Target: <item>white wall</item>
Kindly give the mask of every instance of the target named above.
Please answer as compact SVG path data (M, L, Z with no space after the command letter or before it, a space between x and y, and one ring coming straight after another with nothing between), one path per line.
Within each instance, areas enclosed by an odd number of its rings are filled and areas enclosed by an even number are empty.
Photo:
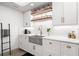
M12 28L10 30L11 30L11 49L15 49L18 48L18 35L20 35L22 33L22 28L23 28L23 14L17 11L7 7L0 5L0 22L2 22L3 23L3 26L5 28L9 27L7 25L8 25L8 22L11 25L10 27ZM7 38L4 38L4 40L9 40ZM1 50L1 44L0 44L0 50ZM1 41L0 42L1 43ZM0 39L1 40L1 39ZM6 47L5 48L6 48Z

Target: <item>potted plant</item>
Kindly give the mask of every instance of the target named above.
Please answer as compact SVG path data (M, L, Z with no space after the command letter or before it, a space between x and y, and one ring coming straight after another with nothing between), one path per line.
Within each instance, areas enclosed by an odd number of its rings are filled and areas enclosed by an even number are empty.
M51 31L51 28L47 28L47 30L48 36Z

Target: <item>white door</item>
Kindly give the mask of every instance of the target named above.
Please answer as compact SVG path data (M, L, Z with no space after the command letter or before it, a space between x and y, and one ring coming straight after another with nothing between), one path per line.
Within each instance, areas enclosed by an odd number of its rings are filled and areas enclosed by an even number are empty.
M62 41L61 46L61 56L78 56L78 45L66 43L64 43Z
M77 24L77 20L78 22L77 17L77 3L75 2L67 2L65 3L64 4L64 24L67 25L73 25Z
M45 39L43 41L43 54L46 55L51 56L51 55L55 56L59 56L60 54L60 42L53 41Z
M53 5L52 9L53 7L53 17L52 15L53 19L53 25L59 25L63 24L63 16L64 18L63 13L64 13L63 8L64 7L63 2L54 2Z

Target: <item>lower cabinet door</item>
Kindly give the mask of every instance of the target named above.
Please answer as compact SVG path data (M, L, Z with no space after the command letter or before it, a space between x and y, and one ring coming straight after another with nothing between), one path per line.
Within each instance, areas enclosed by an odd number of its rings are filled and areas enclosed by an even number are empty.
M43 50L44 48L43 53L44 56L48 55L49 56L50 55L55 56L59 56L60 54L60 42L53 41L45 39L43 41Z
M29 48L28 52L36 56L42 56L43 55L43 51L42 46L36 44L30 43L29 44Z
M29 46L28 44L29 47L27 52L31 53L31 54L35 55L35 51L36 47L34 44L29 42Z
M29 50L29 40L28 36L26 36L23 43L24 45L24 50L27 51Z
M44 50L43 56L55 56L55 54L53 52L45 51Z
M29 47L28 44L29 46L28 41L28 37L27 36L23 36L21 42L22 40L22 49L26 51L27 51Z
M62 42L61 45L61 56L78 56L78 45L75 44L65 43Z
M22 35L20 35L19 38L19 48L25 50L25 46L24 48L25 44L25 37Z
M43 56L43 46L41 45L36 45L36 51L35 49L36 53L35 55L38 56Z

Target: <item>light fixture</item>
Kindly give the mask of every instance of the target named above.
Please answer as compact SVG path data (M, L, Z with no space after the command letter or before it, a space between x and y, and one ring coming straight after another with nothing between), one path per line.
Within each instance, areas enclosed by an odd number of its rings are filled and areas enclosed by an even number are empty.
M31 2L13 2L16 3L18 5L23 7L24 6L29 4Z

